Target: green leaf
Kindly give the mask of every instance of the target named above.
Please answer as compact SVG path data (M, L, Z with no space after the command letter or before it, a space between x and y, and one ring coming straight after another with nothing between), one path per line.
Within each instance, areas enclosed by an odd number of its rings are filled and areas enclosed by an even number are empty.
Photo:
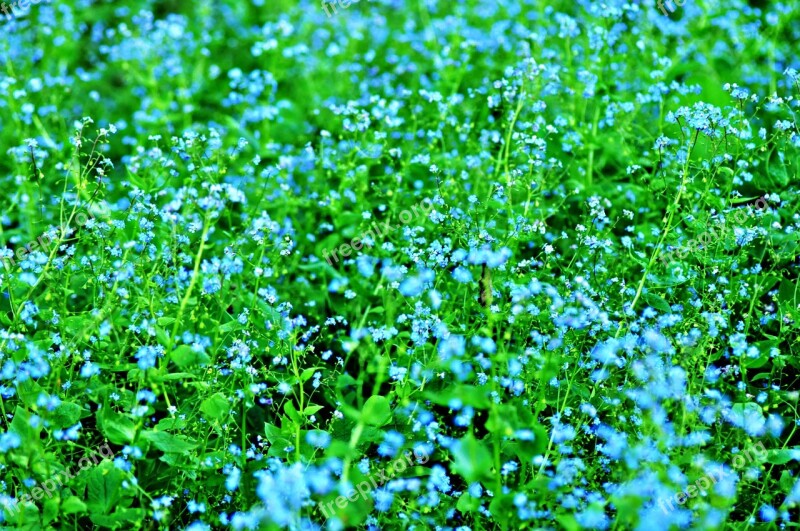
M145 511L140 508L118 508L113 514L107 515L91 514L90 517L93 523L102 528L117 529L140 529L145 516Z
M666 300L659 296L655 294L651 293L644 293L641 298L650 306L666 314L672 313L670 306Z
M450 450L453 455L454 459L453 469L463 477L469 485L470 484L484 477L488 476L492 465L491 455L485 444L477 440L471 433L466 436L454 443Z
M796 480L789 470L783 470L779 482L781 489L787 494L793 486Z
M200 410L202 411L206 418L220 421L229 415L230 411L230 404L226 397L221 393L216 393L201 403Z
M778 301L782 303L788 303L791 308L796 308L798 304L798 300L800 297L800 292L798 292L800 285L797 281L794 282L784 279L779 286Z
M269 423L265 423L265 435L268 441L272 444L278 439L284 437L281 429Z
M300 380L303 382L305 382L311 378L318 370L322 368L323 367L313 367L306 369L301 373Z
M10 425L12 431L19 435L26 450L30 450L32 446L39 446L41 428L35 428L30 425L30 413L18 405L14 413L14 417Z
M195 366L206 366L210 361L209 356L202 352L198 352L194 350L188 345L181 345L170 354L170 358L180 369L184 369Z
M156 431L178 431L184 429L188 425L188 421L178 418L171 418L167 417L160 420L156 425Z
M299 425L301 425L303 421L292 402L289 400L285 403L284 410L288 417L294 422Z
M17 393L24 405L30 409L36 409L38 398L44 390L39 384L32 380L28 380L17 384Z
M485 388L467 385L452 385L440 391L426 393L425 397L435 404L447 406L454 400L458 401L463 405L470 406L481 409L489 409L490 403L488 396L489 391Z
M233 320L219 327L219 332L224 333L228 333L243 329L244 327L238 320Z
M50 416L52 426L59 429L75 425L81 417L81 408L77 404L70 402L63 402L53 410Z
M166 432L154 431L144 431L141 435L142 439L149 441L158 449L166 453L172 453L185 454L196 448L198 444L184 437L170 434Z
M568 514L564 514L556 517L556 521L560 524L562 529L566 531L579 531L582 529L580 525L577 521L574 516Z
M88 507L81 499L76 496L69 496L66 500L62 501L61 506L61 510L62 514L68 515L73 514L79 514L87 512Z
M730 168L722 166L718 168L718 172L728 178L732 178L734 175L734 171ZM751 199L745 198L739 201L733 200L732 201L734 204L738 202L746 202L750 200Z
M310 416L323 409L323 406L313 405L306 407L302 413L306 416Z
M460 512L466 514L475 511L480 505L480 499L471 496L468 491L464 491L459 498L456 507Z
M83 332L93 324L93 319L88 315L73 315L75 316L70 316L63 319L64 327L69 336L74 337Z
M170 338L166 331L165 331L163 327L157 326L155 327L156 333L156 338L160 344L170 344Z
M754 345L758 350L760 354L757 358L743 357L742 361L746 369L753 369L760 368L768 363L770 359L769 353L771 349L778 346L779 342L778 340L765 340L754 343Z
M96 412L97 424L101 432L110 442L119 445L123 445L131 443L134 439L136 432L134 422L121 414L116 413L107 406Z
M792 453L796 451L795 449L773 449L768 451L765 461L772 464L782 465L787 463L793 459Z
M104 462L90 470L87 481L88 491L87 504L92 513L108 514L117 503L120 497L120 488L123 478L122 472L111 464L111 462Z
M364 423L377 427L382 426L389 422L391 420L392 416L391 408L388 400L382 396L372 396L365 402L361 417Z
M513 503L511 495L509 494L496 493L493 500L489 505L489 510L492 516L502 528L500 529L507 529L509 525L509 520L516 512Z
M58 498L54 499L49 497L44 503L42 514L42 520L44 524L48 526L57 519L59 512L59 502Z
M195 374L184 372L178 373L169 373L162 376L158 376L153 379L159 382L175 380L188 380L196 378Z

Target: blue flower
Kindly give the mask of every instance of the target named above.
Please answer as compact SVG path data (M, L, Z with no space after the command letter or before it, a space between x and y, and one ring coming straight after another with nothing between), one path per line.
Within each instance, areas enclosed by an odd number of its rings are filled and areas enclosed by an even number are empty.
M661 334L651 329L647 329L644 333L642 337L647 346L655 351L660 353L669 352L672 348L668 340Z
M379 488L374 491L373 494L375 506L375 509L380 512L384 512L388 511L391 507L394 498L394 494L386 488Z
M316 470L306 471L306 467L301 462L286 466L277 459L273 459L270 464L270 468L256 473L259 483L255 492L266 506L268 518L273 522L281 526L289 526L310 503L310 491L306 481L306 474L320 473Z
M774 507L766 504L761 507L759 511L759 515L762 521L766 522L770 522L774 520L777 516L777 512Z
M232 492L237 490L239 486L241 475L241 470L236 467L230 467L225 483L225 486L227 490Z
M437 490L445 494L451 491L450 480L444 467L440 465L434 465L431 470L428 480L428 490ZM456 444L460 444L459 440Z
M425 284L421 277L417 276L413 276L404 280L399 286L399 290L402 295L406 297L418 297L424 290Z
M319 430L313 430L306 433L306 442L312 446L316 448L325 449L330 445L331 440L331 436L327 432Z
M441 359L446 360L453 356L461 356L464 354L466 346L466 341L464 337L456 334L450 334L448 337L440 341L438 345L438 352Z
M405 437L397 431L391 430L384 435L384 441L378 448L378 454L384 457L394 457L401 448L405 441Z
M18 448L21 444L21 438L16 433L12 432L7 432L0 435L0 453L7 453L10 449Z
M582 528L587 529L601 529L599 530L607 529L609 525L609 520L602 508L598 507L589 507L584 511L575 514L575 519Z
M78 440L79 432L82 427L80 420L78 423L70 427L65 430L60 429L55 431L53 436L57 440L65 440L74 441Z
M463 283L467 283L472 281L473 277L470 271L466 267L460 266L453 271L452 275L454 279L458 282Z
M157 358L163 355L163 347L141 346L135 355L138 367L142 370L146 370L155 367Z
M468 491L470 495L474 498L481 498L483 493L483 488L479 482L475 482L470 485Z
M800 503L800 478L794 482L795 483L790 492L785 499L784 504L792 504L792 503L796 504Z

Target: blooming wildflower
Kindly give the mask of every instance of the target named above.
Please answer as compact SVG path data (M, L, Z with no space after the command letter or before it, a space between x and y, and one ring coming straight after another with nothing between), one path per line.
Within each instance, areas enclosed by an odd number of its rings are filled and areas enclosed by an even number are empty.
M318 448L323 449L327 448L331 441L331 437L328 433L318 430L309 431L306 435L306 441L312 446Z

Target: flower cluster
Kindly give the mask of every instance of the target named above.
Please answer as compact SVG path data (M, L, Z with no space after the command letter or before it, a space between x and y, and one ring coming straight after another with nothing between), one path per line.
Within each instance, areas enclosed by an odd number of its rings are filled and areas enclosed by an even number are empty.
M791 528L800 508L798 429L800 225L799 2L522 0L314 2L94 2L58 0L4 23L0 52L0 337L0 527L18 529L325 529L652 529ZM106 444L111 458L72 474L83 450Z
M707 248L711 244L722 241L726 231L731 232L727 224L729 219L738 226L733 229L737 246L745 246L755 238L759 231L750 229L738 228L749 218L757 215L757 212L762 211L767 207L767 196L757 198L754 203L755 209L746 208L736 208L729 217L718 217L709 228L679 247L660 254L659 258L664 266L669 266L675 259L682 260L689 254L694 254L699 250Z

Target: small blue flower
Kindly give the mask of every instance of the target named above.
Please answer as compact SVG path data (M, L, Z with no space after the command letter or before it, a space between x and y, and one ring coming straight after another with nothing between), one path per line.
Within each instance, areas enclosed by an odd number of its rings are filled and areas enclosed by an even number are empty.
M394 494L389 490L385 488L379 488L373 492L374 501L375 505L375 509L380 512L384 512L388 511L391 507L394 498Z
M472 281L473 277L470 271L466 267L460 266L453 271L452 275L454 279L458 282L463 283L468 283Z
M163 355L163 347L140 346L135 356L138 367L142 370L146 370L155 367L157 358Z
M311 430L306 435L306 442L312 446L317 448L324 449L328 447L331 441L331 436L326 432L319 430Z
M438 345L438 353L442 360L446 360L453 356L461 356L465 353L466 341L464 337L459 335L451 334L448 337L440 341Z
M482 497L483 489L480 483L479 482L475 482L469 486L468 493L474 498L480 498Z
M239 486L241 477L241 470L236 467L231 467L229 471L225 482L225 486L227 490L232 492L237 490Z
M21 439L16 433L12 432L7 432L0 435L0 453L7 453L10 449L18 448L21 444Z
M774 507L765 504L761 507L759 511L759 515L762 521L766 522L770 522L774 520L777 516L777 512Z

